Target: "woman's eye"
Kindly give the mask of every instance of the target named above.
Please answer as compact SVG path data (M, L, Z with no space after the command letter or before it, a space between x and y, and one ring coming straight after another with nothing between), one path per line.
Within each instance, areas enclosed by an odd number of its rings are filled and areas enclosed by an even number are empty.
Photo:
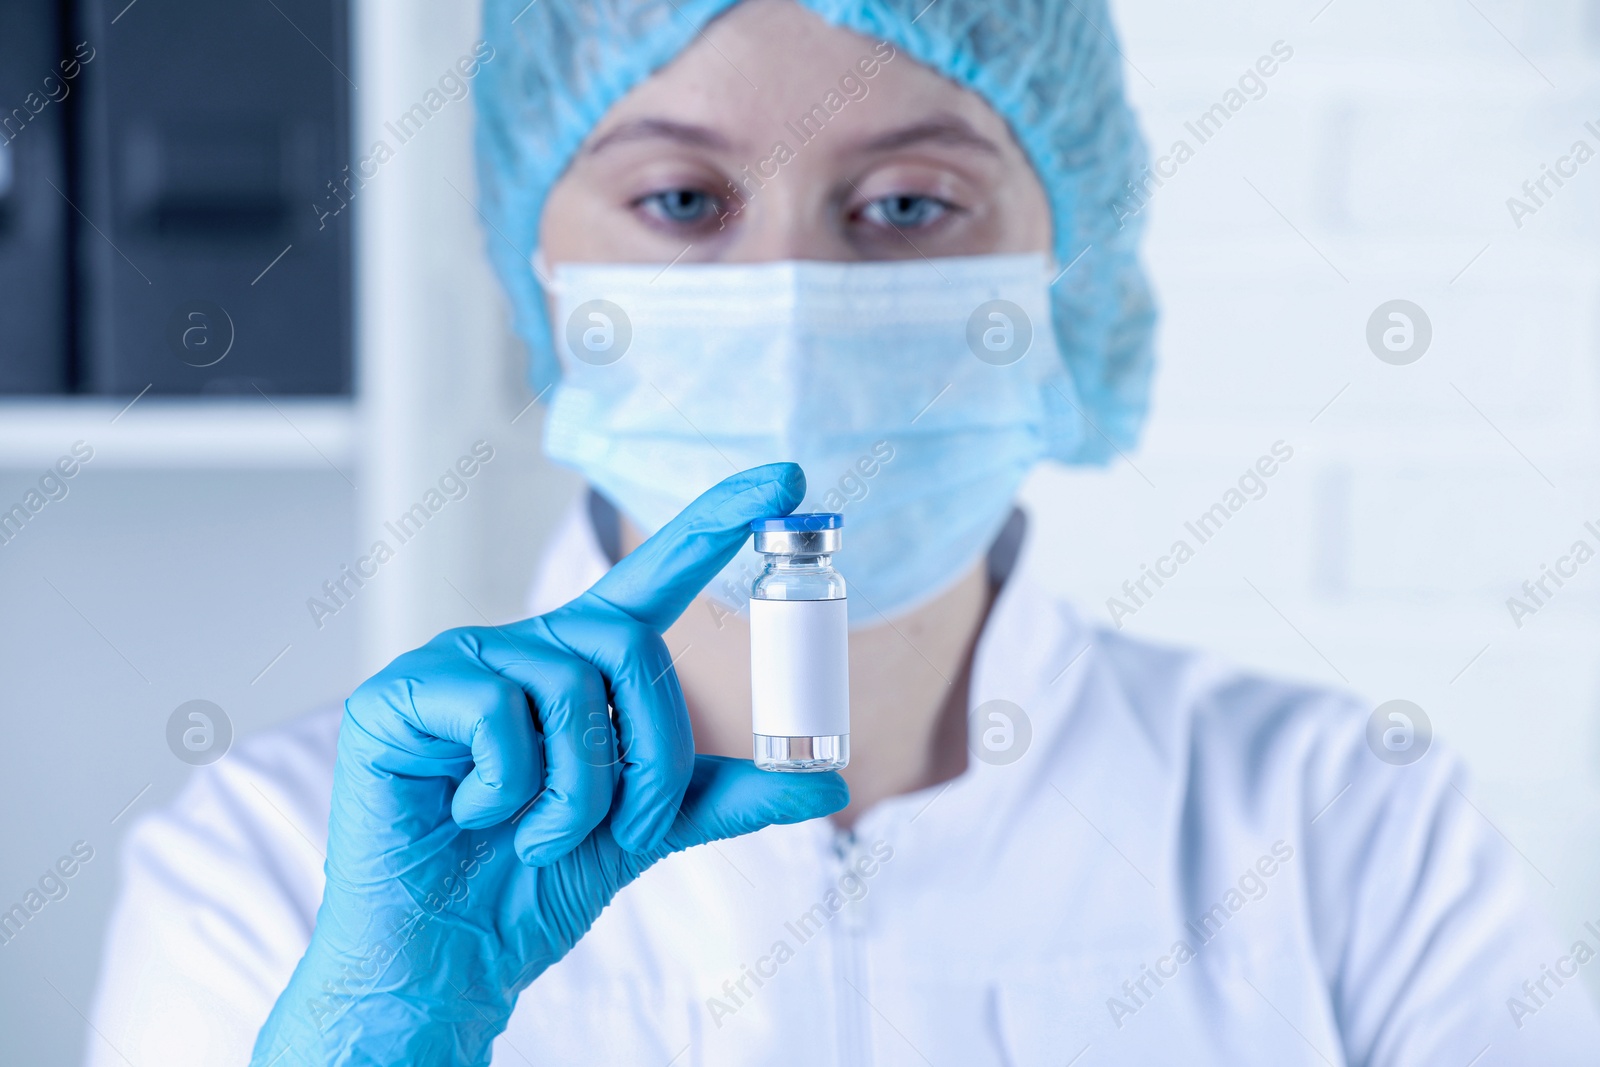
M691 225L707 221L716 215L720 202L714 197L701 191L692 189L675 189L649 194L636 203L659 220L680 225Z
M909 194L898 194L871 201L862 211L862 218L872 223L900 229L909 229L925 227L939 220L950 210L950 206L942 201L929 196Z

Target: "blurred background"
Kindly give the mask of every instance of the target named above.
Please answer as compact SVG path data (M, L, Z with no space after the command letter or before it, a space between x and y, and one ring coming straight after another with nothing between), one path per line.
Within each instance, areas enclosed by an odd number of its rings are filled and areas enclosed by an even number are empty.
M580 485L539 457L541 418L483 250L488 234L473 206L471 78L444 79L477 44L476 7L403 0L287 0L220 6L189 0L0 1L0 811L0 911L81 841L94 855L55 899L0 945L0 1059L52 1067L80 1059L123 832L138 815L169 802L191 769L169 743L168 722L186 701L211 701L237 736L342 699L368 672L444 627L517 617L538 551ZM1149 138L1157 175L1122 204L1148 224L1147 256L1162 307L1155 407L1144 447L1107 471L1040 470L1024 490L1035 532L1024 566L1075 598L1086 617L1166 642L1203 645L1262 670L1415 703L1475 771L1477 806L1525 860L1525 873L1563 937L1600 914L1600 560L1526 594L1581 539L1600 547L1599 348L1600 0L1220 1L1125 0L1117 4L1128 84ZM463 500L451 503L331 615L307 608L357 557L477 440L496 451ZM1153 597L1123 592L1275 445L1293 456Z

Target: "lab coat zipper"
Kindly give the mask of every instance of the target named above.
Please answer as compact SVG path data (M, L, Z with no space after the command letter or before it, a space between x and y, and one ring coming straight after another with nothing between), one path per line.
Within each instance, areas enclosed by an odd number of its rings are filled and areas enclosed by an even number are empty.
M864 942L866 897L853 901L847 901L833 926L832 944L838 1044L838 1060L840 1067L870 1067L872 1060L871 1052L869 1006L863 997L867 996L864 961L865 947ZM838 830L833 841L833 876L831 888L837 891L842 875L853 866L857 858L857 838L853 830Z

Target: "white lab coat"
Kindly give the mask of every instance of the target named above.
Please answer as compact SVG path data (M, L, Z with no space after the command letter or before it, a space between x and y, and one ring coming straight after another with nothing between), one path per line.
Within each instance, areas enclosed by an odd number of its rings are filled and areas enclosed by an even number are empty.
M1024 758L1006 767L976 761L948 785L888 800L865 813L851 838L819 820L669 856L616 898L573 952L525 991L496 1049L495 1064L780 1065L1053 1065L1154 1064L1558 1065L1600 1062L1600 1025L1580 978L1555 982L1543 968L1577 968L1528 902L1516 857L1460 792L1461 766L1438 747L1409 768L1379 762L1364 743L1368 707L1345 695L1249 675L1202 654L1157 646L1092 626L1028 579L1026 561L1003 587L977 646L970 701L1009 700L1027 712L1033 736ZM87 1061L97 1067L241 1064L310 936L319 899L338 715L336 707L249 739L194 779L171 808L140 820L125 845L122 894L110 930ZM534 607L549 608L584 589L608 565L583 510L576 508L547 557Z

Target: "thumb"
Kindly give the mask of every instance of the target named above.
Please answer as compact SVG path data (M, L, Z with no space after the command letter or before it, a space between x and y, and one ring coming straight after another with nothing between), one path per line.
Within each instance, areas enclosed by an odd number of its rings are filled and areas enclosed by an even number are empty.
M623 850L604 826L590 835L580 848L561 857L555 865L541 869L536 891L558 935L531 955L550 954L546 966L565 955L582 936L616 894L664 856L697 845L749 833L770 825L800 822L834 813L849 804L849 789L841 776L834 772L797 774L760 771L748 760L702 755L696 757L691 780L671 827L659 843L639 852ZM538 973L530 966L516 982L519 991Z
M665 855L697 845L750 833L770 825L802 822L835 813L849 804L849 788L837 772L807 773L778 773L758 770L751 761L710 755L698 755L691 781L673 824L660 845L641 854L627 854L637 865L636 875Z

